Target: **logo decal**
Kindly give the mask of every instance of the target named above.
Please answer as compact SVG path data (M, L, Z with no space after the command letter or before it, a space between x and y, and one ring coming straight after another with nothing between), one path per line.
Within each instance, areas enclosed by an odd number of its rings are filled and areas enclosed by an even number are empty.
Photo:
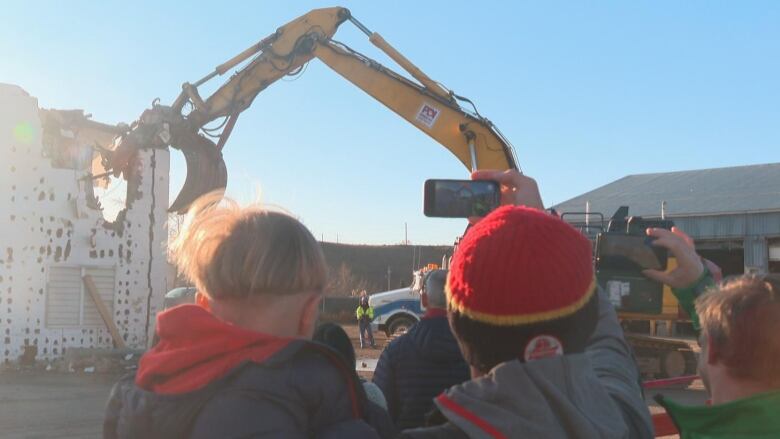
M560 341L555 337L547 335L541 335L532 339L526 346L524 352L524 358L526 362L536 360L563 355L563 349Z
M434 126L440 114L440 110L431 105L427 103L424 103L418 112L416 118L416 120L424 125L430 129Z

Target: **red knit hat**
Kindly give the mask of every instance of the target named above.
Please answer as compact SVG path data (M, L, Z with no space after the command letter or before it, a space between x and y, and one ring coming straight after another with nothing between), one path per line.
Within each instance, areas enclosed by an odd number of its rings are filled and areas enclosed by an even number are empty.
M590 242L580 233L565 222L542 211L524 207L504 206L494 211L470 229L460 242L452 260L446 289L448 302L451 308L472 320L496 326L515 326L555 320L572 315L585 306L593 296L596 286L592 263L592 250Z

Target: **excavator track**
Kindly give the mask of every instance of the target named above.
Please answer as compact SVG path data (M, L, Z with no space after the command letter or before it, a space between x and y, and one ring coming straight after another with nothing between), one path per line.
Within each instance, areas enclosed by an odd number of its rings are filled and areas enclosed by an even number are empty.
M643 379L656 379L675 378L690 375L695 375L697 371L697 357L691 345L683 340L649 336L626 333L626 339L633 350Z

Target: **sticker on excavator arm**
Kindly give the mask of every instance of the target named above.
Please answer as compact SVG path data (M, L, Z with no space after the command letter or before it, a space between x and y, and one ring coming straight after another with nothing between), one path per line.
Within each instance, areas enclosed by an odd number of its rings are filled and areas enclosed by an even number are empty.
M433 106L425 102L417 113L416 120L430 129L434 126L440 114L440 110Z

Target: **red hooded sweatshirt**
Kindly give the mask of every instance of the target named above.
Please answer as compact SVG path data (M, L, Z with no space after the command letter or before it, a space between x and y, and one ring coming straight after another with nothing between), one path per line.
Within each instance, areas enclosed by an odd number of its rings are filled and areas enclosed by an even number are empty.
M205 309L197 305L185 304L160 313L157 317L157 333L160 339L159 343L141 358L135 382L140 388L160 394L176 394L195 391L224 376L242 362L249 361L261 363L288 345L293 339L280 337L244 329L218 319Z

